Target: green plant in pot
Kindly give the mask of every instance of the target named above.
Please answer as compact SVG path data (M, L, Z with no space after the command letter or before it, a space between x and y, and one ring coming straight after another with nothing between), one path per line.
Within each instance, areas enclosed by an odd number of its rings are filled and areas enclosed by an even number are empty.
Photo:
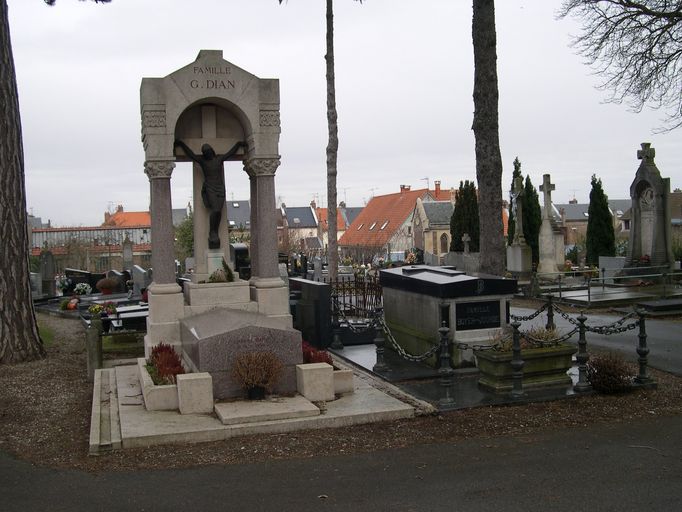
M281 377L283 369L283 365L280 359L271 351L259 351L255 352L245 352L238 355L234 361L231 374L233 381L246 391L249 399L263 399L266 393L271 393Z
M537 389L557 387L567 387L571 385L571 379L567 372L572 366L572 356L578 350L575 346L566 342L559 343L555 341L562 335L556 329L532 328L526 333L521 333L521 356L524 362L523 371L523 389ZM513 371L511 363L513 357L511 332L505 332L491 339L492 350L475 350L476 363L480 373L479 386L488 391L495 393L507 393L512 390L513 382Z

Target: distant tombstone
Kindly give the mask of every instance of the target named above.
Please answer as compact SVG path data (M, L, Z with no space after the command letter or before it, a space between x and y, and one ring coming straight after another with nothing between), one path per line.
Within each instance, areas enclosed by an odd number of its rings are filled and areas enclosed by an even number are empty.
M142 291L148 288L151 283L151 278L148 271L137 265L134 265L132 269L133 291L133 295L141 295Z
M123 269L131 269L133 265L133 244L126 234L125 239L122 244L123 262Z
M185 259L185 270L187 273L191 273L194 271L195 265L195 261L193 257L188 257L186 258Z
M285 263L278 263L280 279L281 278L288 286L288 275L287 264Z
M313 260L313 280L316 281L320 281L322 278L322 262L321 258L317 257L316 256Z
M36 273L30 272L30 280L32 296L35 299L43 296L42 289L42 279L40 273Z
M523 233L523 199L524 193L522 177L515 178L512 194L512 209L515 225L514 237L511 245L507 247L507 270L517 275L522 275L530 273L532 266L532 250L526 243Z
M464 233L461 239L463 243L464 247L464 252L465 254L469 254L470 250L469 245L471 238L468 233Z
M51 297L56 295L56 284L55 282L56 266L54 257L51 251L45 249L40 256L40 274L42 283L41 284L41 292Z
M109 278L115 279L117 283L116 287L112 291L115 293L120 293L125 291L125 283L127 280L127 275L124 274L116 270L111 270L106 273L106 277Z
M637 151L637 157L641 162L630 188L630 194L632 202L631 213L631 223L628 258L631 265L635 265L641 260L648 260L652 266L673 265L670 199L670 179L662 177L654 162L655 150L649 143L641 143L642 149Z
M551 183L550 174L543 174L543 184L538 188L543 192L544 198L542 221L539 237L539 258L538 273L543 274L556 274L558 271L556 260L555 243L554 231L551 222L552 213L551 192L555 189L555 185Z

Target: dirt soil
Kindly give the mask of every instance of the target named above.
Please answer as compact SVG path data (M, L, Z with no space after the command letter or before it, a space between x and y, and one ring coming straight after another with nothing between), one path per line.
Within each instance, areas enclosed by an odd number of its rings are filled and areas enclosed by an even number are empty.
M304 431L284 434L266 434L235 438L218 442L122 450L98 456L88 456L88 443L92 385L86 381L86 363L83 328L78 321L39 314L39 323L55 331L55 339L43 360L15 365L0 366L0 450L37 465L59 468L75 468L88 471L125 470L144 468L178 468L214 464L234 464L284 458L302 458L364 452L423 444L450 443L465 439L539 433L556 428L579 428L592 424L623 423L635 418L682 414L682 378L656 371L650 372L658 382L658 390L641 390L618 396L594 395L552 402L510 406L486 407L397 421L388 429L381 423L333 429Z

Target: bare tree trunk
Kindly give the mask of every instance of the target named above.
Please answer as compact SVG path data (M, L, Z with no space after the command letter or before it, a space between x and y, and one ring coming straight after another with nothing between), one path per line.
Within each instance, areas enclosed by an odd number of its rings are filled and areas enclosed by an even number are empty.
M22 139L15 71L11 47L7 6L6 0L0 0L0 223L2 234L0 245L0 363L12 363L35 359L44 356L44 349L38 333L32 301L29 272L28 253L29 244L27 222Z
M495 19L494 0L473 0L473 13L472 34L475 70L473 99L475 108L472 128L475 136L476 172L479 191L480 257L480 270L484 273L503 275L505 268L505 261L502 216L502 191L501 187L502 169L499 141L498 108L498 92Z
M328 274L330 281L336 281L338 269L337 218L337 188L336 184L337 176L338 130L335 91L334 54L333 35L333 0L326 0L326 45L327 49L325 57L326 63L327 95L327 112L329 137L327 149L327 171L328 223Z

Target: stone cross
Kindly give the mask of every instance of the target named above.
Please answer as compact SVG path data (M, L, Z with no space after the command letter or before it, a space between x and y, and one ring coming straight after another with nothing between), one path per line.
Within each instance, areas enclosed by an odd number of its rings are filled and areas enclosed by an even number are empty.
M551 219L552 213L551 192L556 188L554 184L551 183L550 176L549 174L543 174L543 184L538 188L544 195L544 217Z
M470 250L469 247L469 243L471 240L470 235L469 237L468 233L464 233L461 239L464 245L464 254L468 254Z
M655 150L656 149L652 148L650 143L641 143L642 149L637 151L637 158L641 160L646 164L654 164Z
M524 194L523 182L523 178L520 176L514 179L512 198L512 211L514 216L515 228L514 236L512 242L514 244L522 244L526 242L523 234L523 226L522 222L523 218L523 213L522 198Z

